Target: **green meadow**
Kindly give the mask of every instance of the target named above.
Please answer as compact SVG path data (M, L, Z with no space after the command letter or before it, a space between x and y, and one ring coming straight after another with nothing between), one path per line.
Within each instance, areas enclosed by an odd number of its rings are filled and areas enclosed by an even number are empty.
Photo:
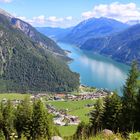
M73 116L77 116L79 117L81 121L83 121L87 123L89 122L89 117L88 115L91 110L93 110L93 107L91 108L86 107L87 104L94 104L96 100L82 100L78 101L49 101L46 103L53 105L55 108L60 109L68 109L68 114L75 115ZM70 136L74 134L77 128L77 126L60 126L58 127L61 135L64 136Z
M16 99L19 100L17 99L22 100L26 97L30 97L30 94L25 94L11 93L1 93L0 96L0 101L5 98L8 100L12 100Z

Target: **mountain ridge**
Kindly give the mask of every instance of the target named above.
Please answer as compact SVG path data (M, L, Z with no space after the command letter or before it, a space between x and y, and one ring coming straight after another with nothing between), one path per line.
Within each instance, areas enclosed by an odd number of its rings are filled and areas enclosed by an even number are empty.
M90 51L97 52L101 54L109 56L114 59L121 62L128 64L132 64L130 63L134 60L137 60L140 66L140 24L137 24L117 34L111 36L100 38L93 38L86 41L81 47L81 49L87 50Z
M78 46L82 45L84 42L91 38L95 38L107 36L113 34L114 34L127 28L130 26L126 24L113 19L102 17L100 18L91 18L87 20L85 20L81 22L73 28L71 32L68 34L62 39L60 40L62 41L77 45Z
M127 24L111 19L102 17L100 18L93 18L86 20L83 21L74 27L72 29L65 37L60 39L60 41L58 37L58 41L67 43L72 44L73 44L81 49L91 51L95 53L98 53L112 58L116 60L117 61L130 65L133 60L137 60L139 64L140 62L140 56L139 52L140 52L139 48L140 44L139 35L139 28L140 28L139 24L131 26Z
M0 92L43 92L52 91L50 92L56 91L60 92L61 91L72 91L77 89L79 85L79 76L77 73L71 72L64 58L66 56L65 52L61 49L59 47L55 42L36 31L32 26L25 22L21 20L13 18L10 18L0 13ZM27 28L21 28L25 26ZM17 25L18 22L18 27Z

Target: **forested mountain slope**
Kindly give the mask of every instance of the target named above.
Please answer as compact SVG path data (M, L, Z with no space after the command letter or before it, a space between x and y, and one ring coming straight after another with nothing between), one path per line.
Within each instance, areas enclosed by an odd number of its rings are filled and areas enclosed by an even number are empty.
M137 24L117 34L116 35L99 38L94 38L90 39L84 43L81 47L81 49L90 50L88 51L96 52L109 56L118 61L129 64L134 60L137 60L140 66L140 24Z
M62 58L67 58L64 51L57 46L55 42L43 35L36 31L37 30L27 23L15 18L10 16L6 13L1 10L0 13L0 92L25 92L30 91L34 92L49 91L71 91L76 89L79 85L79 75L70 71L65 61L62 60Z

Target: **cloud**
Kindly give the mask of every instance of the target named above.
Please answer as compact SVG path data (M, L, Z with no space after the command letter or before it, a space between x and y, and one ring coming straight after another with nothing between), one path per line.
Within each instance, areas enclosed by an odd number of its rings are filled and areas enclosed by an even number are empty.
M43 15L41 15L37 17L33 17L32 22L35 23L41 24L45 24L46 20L45 16Z
M47 18L48 21L53 22L61 22L65 19L63 18L58 18L55 16L51 16Z
M43 15L37 16L30 19L24 16L16 16L15 14L16 17L24 21L29 23L30 24L34 26L42 26L57 27L62 27L64 28L72 26L77 24L78 22L78 20L73 18L72 16L63 17L59 17L53 16L46 17Z
M133 3L124 4L117 2L113 2L115 3L107 4L103 4L97 5L93 7L93 10L84 12L83 14L82 12L82 16L85 20L86 19L93 17L97 17L95 18L102 17L106 17L111 18L122 21L123 22L125 22L131 20L135 20L140 19L140 9L135 5L137 4Z
M46 19L44 15L41 15L37 17L32 17L34 18L30 19L24 16L15 16L18 18L26 22L27 22L32 25L36 24L43 25L46 23Z
M65 19L70 21L71 20L74 18L71 16L66 17Z
M0 0L0 2L7 3L9 3L13 1L11 0Z

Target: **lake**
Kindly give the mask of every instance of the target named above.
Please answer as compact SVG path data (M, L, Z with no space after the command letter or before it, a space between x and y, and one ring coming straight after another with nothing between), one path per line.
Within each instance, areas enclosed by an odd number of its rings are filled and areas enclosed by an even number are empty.
M128 72L130 68L130 67L126 65L115 61L110 58L98 54L90 53L92 52L83 51L76 47L75 46L63 43L58 43L59 45L62 49L70 51L69 55L73 60L69 65L69 66L71 70L80 74L80 83L89 86L93 86L99 88L105 88L111 90L117 90L121 95L121 91L127 77Z

